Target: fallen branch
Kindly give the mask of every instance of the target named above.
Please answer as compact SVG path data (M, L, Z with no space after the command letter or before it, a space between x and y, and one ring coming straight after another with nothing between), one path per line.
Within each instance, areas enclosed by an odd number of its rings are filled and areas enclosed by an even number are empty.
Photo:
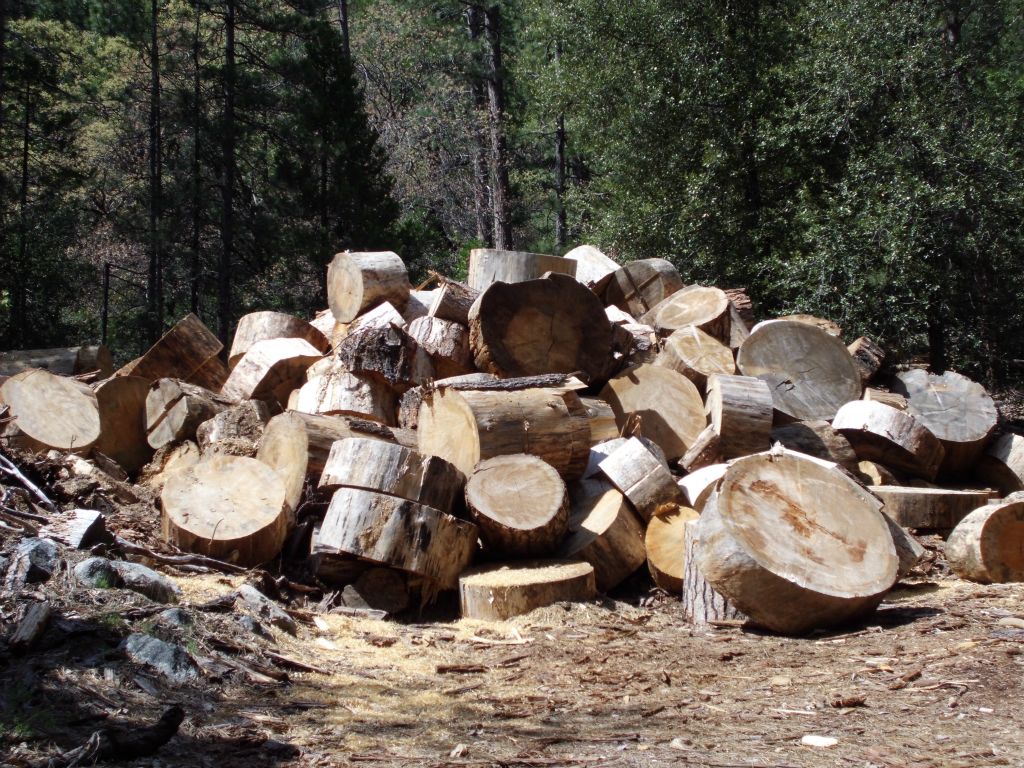
M230 574L246 573L248 569L205 556L196 554L170 555L159 553L151 549L133 543L117 535L115 539L115 544L127 554L149 558L164 565L189 565L205 567Z
M166 710L154 725L140 728L125 729L110 727L95 731L82 746L49 760L44 765L48 768L72 768L83 765L92 765L98 762L109 760L128 760L152 755L176 734L184 718L184 711L181 706L175 705Z
M56 506L37 485L27 478L9 458L0 453L0 472L14 478L33 494L47 511L54 513L58 511Z

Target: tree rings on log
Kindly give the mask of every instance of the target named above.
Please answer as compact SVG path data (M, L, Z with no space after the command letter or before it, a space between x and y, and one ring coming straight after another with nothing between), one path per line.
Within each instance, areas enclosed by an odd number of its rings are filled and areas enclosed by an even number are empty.
M327 270L327 293L329 306L336 320L341 323L349 323L366 310L386 301L396 306L403 306L407 301L411 288L405 266L400 257L392 252L343 252L335 255Z
M932 481L938 473L944 453L943 445L926 427L909 414L875 402L858 400L850 402L841 407L833 420L833 427L847 438L861 460L876 461L886 466Z
M461 614L463 618L482 620L504 620L558 602L578 602L591 600L597 595L593 568L589 563L578 561L541 560L489 565L467 571L459 580Z
M685 567L684 534L687 522L699 519L698 512L688 507L673 504L662 507L649 519L644 539L648 568L656 586L672 594L682 594Z
M614 272L610 278L604 294L605 304L614 305L638 319L670 295L683 288L683 283L676 268L665 259L653 258L629 262Z
M1024 500L1008 500L1001 503L988 505L972 511L955 528L946 542L945 554L952 570L962 578L982 583L1024 582Z
M550 272L575 277L577 265L575 261L551 255L515 251L488 249L471 249L469 257L468 274L467 281L469 288L478 291L484 291L497 282L511 284L535 280Z
M228 364L232 369L246 352L257 342L265 340L283 338L299 338L304 340L323 354L328 354L331 348L329 337L308 322L288 314L274 311L260 311L244 315L238 321L228 359Z
M728 459L768 450L773 416L773 400L768 385L763 380L752 377L715 374L708 378L705 404L711 425L720 437L719 450L724 458Z
M993 497L990 490L956 490L940 488L927 488L896 486L873 486L869 489L884 503L884 510L896 523L903 527L922 530L949 531L973 510L986 504Z
M547 278L517 283L494 283L479 296L469 314L470 341L477 368L505 378L550 373L582 373L587 380L592 381L606 376L611 362L612 330L601 303L591 291L574 279L554 273Z
M9 407L9 416L14 418L4 428L5 437L15 446L35 451L43 451L53 449L83 453L91 449L101 436L101 422L97 396L89 386L74 379L56 375L41 369L28 369L9 378L0 385L0 401Z
M705 388L707 377L717 374L729 375L736 372L735 360L731 349L700 329L693 326L686 326L675 331L664 341L662 350L655 359L655 364L674 370L690 379L702 392Z
M110 378L96 385L95 392L99 411L101 434L94 446L95 450L116 461L126 472L134 473L146 464L154 453L147 440L146 419L146 402L151 382L141 377L125 376Z
M590 563L594 570L596 586L599 591L606 592L619 585L644 563L646 556L644 545L644 525L621 493L610 485L602 484L600 492L582 495L574 500L570 513L569 534L563 542L558 556L569 559L580 559Z
M696 565L712 587L758 624L779 633L802 634L816 628L838 625L873 610L897 578L898 560L889 527L880 513L880 502L849 476L809 458L790 453L780 455L767 453L734 460L702 513Z
M249 567L269 561L279 554L284 543L288 526L284 484L274 470L257 460L243 457L215 456L171 474L164 486L161 496L163 536L165 540L183 549Z
M367 438L351 437L336 441L333 445L317 485L322 492L332 493L340 487L356 488L375 491L409 500L450 513L458 495L462 492L466 479L462 472L446 461L436 456L425 456L400 445Z
M691 326L698 328L721 342L728 343L730 322L729 307L729 299L721 289L697 285L689 285L669 295L640 318L640 322L652 326L662 335L668 335L684 327Z
M841 340L813 325L795 320L772 320L758 324L740 348L737 363L742 374L766 380L771 390L775 409L785 415L798 420L831 420L842 405L861 396L861 378L851 356Z

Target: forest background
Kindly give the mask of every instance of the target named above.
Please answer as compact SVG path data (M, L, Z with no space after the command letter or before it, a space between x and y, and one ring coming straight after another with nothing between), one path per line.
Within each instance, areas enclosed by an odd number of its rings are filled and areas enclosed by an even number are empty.
M810 312L838 321L852 338L866 332L904 357L927 356L934 370L952 366L988 381L1020 379L1024 370L1024 1L862 0L507 0L479 3L453 0L0 0L0 349L107 342L123 361L136 355L173 321L194 310L225 339L244 312L274 308L308 317L324 305L325 266L338 250L396 250L416 282L432 269L459 277L471 247L488 246L561 254L579 243L592 243L620 261L659 256L673 261L686 281L747 288L761 313Z

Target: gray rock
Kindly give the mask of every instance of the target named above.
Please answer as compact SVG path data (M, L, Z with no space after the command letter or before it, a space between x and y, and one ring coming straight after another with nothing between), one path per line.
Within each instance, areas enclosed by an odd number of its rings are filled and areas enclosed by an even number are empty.
M177 603L181 595L181 591L175 582L168 577L152 569L137 563L114 561L113 565L123 582L124 587L144 595L154 601L166 603Z
M242 616L236 622L245 630L257 636L265 639L272 640L272 636L263 626L258 620L251 616Z
M172 626L184 628L194 625L194 621L192 615L187 611L181 608L170 608L161 612L157 615L157 619Z
M238 596L248 608L273 625L286 632L293 635L297 634L297 624L287 612L252 586L247 584L238 589Z
M172 682L180 684L196 679L199 675L198 667L182 646L166 642L146 634L136 633L131 635L125 640L124 649L129 659L162 675Z
M77 564L73 570L74 577L78 583L86 587L104 589L118 588L123 586L123 581L113 562L106 558L97 556L88 558Z
M5 587L12 592L18 592L25 583L35 583L48 581L58 566L60 547L55 541L47 538L28 538L21 541L16 549L6 574Z

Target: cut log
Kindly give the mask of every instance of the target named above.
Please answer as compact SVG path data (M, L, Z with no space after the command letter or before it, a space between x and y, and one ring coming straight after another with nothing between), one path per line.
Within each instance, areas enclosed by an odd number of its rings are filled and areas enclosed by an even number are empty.
M468 326L468 319L469 311L478 296L479 292L462 283L451 280L445 280L438 289L429 310L429 316L462 324Z
M167 480L161 495L163 537L167 541L183 549L248 567L272 560L281 550L288 530L288 514L285 501L286 489L277 474L262 462L244 457L215 456L172 474Z
M645 314L670 295L683 288L683 283L676 268L665 259L651 258L630 262L621 267L613 273L605 290L604 299L606 305L614 305L638 318Z
M350 373L335 362L331 369L311 378L289 399L289 409L313 414L357 416L391 426L396 425L396 396L392 390L379 381Z
M139 477L139 482L147 486L157 494L161 492L168 478L178 471L189 467L199 462L201 458L201 454L197 444L189 440L178 444L169 444L156 451L152 459L141 471Z
M717 288L697 285L690 285L671 294L656 305L648 312L640 318L641 322L653 327L662 335L667 336L680 329L691 326L699 329L721 342L729 343L730 337L729 299L723 291Z
M992 441L976 466L975 474L978 479L999 489L1003 496L1019 491L1024 490L1024 436L1012 433L1004 433Z
M627 498L641 518L648 520L662 504L683 503L682 493L665 464L638 439L634 437L627 440L599 463L600 470L616 488Z
M400 312L389 302L384 302L356 318L353 322L346 324L340 324L332 340L332 345L336 350L344 339L362 332L396 327L403 328L406 322Z
M812 326L821 330L833 337L838 338L842 338L842 328L837 324L830 320L812 315L806 314L792 314L775 318L776 320L798 322ZM767 322L775 322L773 321L764 321Z
M683 524L683 554L681 558L683 569L682 600L683 612L688 622L696 626L706 626L714 622L746 622L748 618L711 586L702 575L697 565L697 555L700 545L700 526L698 520L685 520Z
M558 555L563 558L584 560L594 568L596 588L604 593L618 586L644 563L646 556L644 545L644 526L623 495L606 482L599 492L575 498L570 511L569 534L563 542Z
M73 509L54 519L38 531L40 538L49 538L59 542L68 547L81 550L88 549L97 544L113 542L113 536L107 531L103 514L95 510Z
M972 511L988 503L994 494L988 490L954 490L950 489L895 486L874 486L869 489L884 503L884 511L899 525L910 529L949 532Z
M338 322L349 323L366 310L386 301L398 307L403 306L407 301L411 288L405 266L400 257L392 252L343 252L335 255L327 271L327 293L330 309Z
M455 518L439 510L396 497L359 489L339 488L333 496L317 541L318 551L345 553L422 576L444 589L455 587L459 575L471 561L476 545L478 530L475 525Z
M271 417L271 411L265 402L258 400L247 400L221 411L208 420L199 425L196 431L196 441L203 455L219 454L254 457L264 432L265 426Z
M893 381L893 389L907 398L909 412L941 441L945 452L941 472L952 475L963 476L971 471L983 452L998 422L998 412L992 399L981 385L953 371L948 371L939 376L920 369L915 369L899 373Z
M308 323L323 335L329 342L332 348L334 345L334 338L337 327L345 327L337 322L329 308L318 311L313 318Z
M709 377L707 385L706 410L710 419L710 424L720 437L719 450L724 458L729 459L769 449L773 414L773 403L771 391L763 380L752 377L715 374Z
M47 628L52 611L50 603L46 601L40 602L31 602L26 605L23 616L8 639L8 646L14 653L21 653L31 648Z
M461 617L469 619L500 621L558 602L579 602L591 600L597 595L593 568L589 563L578 561L546 560L489 565L467 571L459 580L460 606Z
M526 453L539 457L554 467L567 483L580 478L586 466L591 442L588 415L576 392L547 388L534 388L510 391L492 390L461 390L454 387L447 387L426 394L419 413L418 444L420 454L441 456L466 474L471 474L480 461L507 454Z
M418 426L419 410L425 393L431 385L423 385L409 389L403 394L399 405L398 424L401 428L408 430L415 430ZM460 376L450 377L433 382L433 387L442 387L456 383L478 384L485 382L493 382L499 380L493 374L481 373L470 373Z
M702 512L695 564L712 587L758 624L779 633L798 634L847 622L874 609L895 581L899 564L891 533L880 511L880 502L848 475L796 453L766 453L735 460Z
M707 500L715 489L728 468L726 463L707 466L689 473L677 481L677 484L683 492L686 504L697 512L701 512Z
M262 432L255 458L274 470L284 486L289 528L295 525L298 510L307 478L310 474L309 467L311 452L309 434L306 422L300 414L290 411L269 420Z
M373 328L351 333L337 345L335 357L323 362L316 370L309 373L310 377L325 371L342 369L358 376L372 379L399 393L403 392L414 386L422 384L434 377L434 370L427 352L402 328L392 324L381 328Z
M865 389L862 399L868 401L877 402L897 409L902 411L907 410L908 402L906 398L899 394L869 387Z
M704 428L679 461L680 465L688 472L694 472L706 467L721 463L724 459L721 449L721 437L713 426L709 424Z
M399 445L369 438L351 437L334 442L317 486L322 492L331 493L342 487L355 488L374 491L416 502L446 512L451 512L456 498L462 491L466 481L465 475L448 462L436 456L425 456Z
M592 445L619 437L619 431L614 412L610 404L598 397L581 397L581 401L587 413L590 429Z
M133 361L116 372L116 376L138 376L153 381L163 378L178 378L186 381L209 360L220 353L223 346L216 336L208 329L196 315L188 314L168 331L141 357Z
M270 311L261 311L247 314L241 317L236 328L228 360L229 367L233 368L247 351L256 343L260 341L284 338L302 338L322 354L328 354L331 348L329 337L308 322L285 313Z
M471 249L469 259L467 283L472 290L483 291L497 282L511 284L535 280L550 272L566 275L575 278L576 261L550 255L513 251L486 249Z
M869 486L898 486L900 484L897 478L889 469L882 465L872 461L860 461L857 465L857 476Z
M489 553L501 557L536 557L550 555L556 551L568 527L569 499L565 484L555 469L539 458L524 453L494 457L480 463L466 481L466 502L473 520L479 527L481 540Z
M6 379L0 387L0 402L8 407L10 420L5 425L0 422L6 442L14 447L40 452L52 449L82 453L87 453L101 436L101 423L97 397L89 386L74 379L56 375L41 369L28 369Z
M309 414L295 411L289 411L271 419L264 431L262 443L289 442L297 447L293 448L280 447L272 449L277 453L283 455L293 454L305 446L308 456L306 467L307 476L318 481L324 470L333 445L336 441L352 437L358 437L390 442L395 441L392 430L378 423L350 416Z
M679 459L696 440L706 425L707 421L702 399L694 384L684 376L670 369L653 365L642 365L610 380L599 396L613 407L620 430L631 415L636 414L641 421L642 434L651 439L661 447L669 461Z
M661 349L657 334L651 326L635 323L618 324L612 323L612 330L613 337L612 348L615 371L648 363L655 362Z
M961 578L982 583L1024 582L1024 500L1008 500L1001 503L988 505L972 511L956 527L950 535L945 546L945 554L952 570Z
M99 413L101 434L94 447L97 451L114 460L127 472L134 473L147 463L154 453L147 440L146 419L146 404L150 382L142 377L125 376L110 378L96 385L95 391Z
M774 320L759 323L739 351L737 362L741 374L764 379L771 388L775 409L790 418L801 420L830 420L844 403L861 397L860 376L851 356L840 340L813 325L793 320Z
M249 399L272 399L285 406L292 391L302 385L308 367L323 357L322 352L301 338L275 338L254 342L237 362L221 390L222 396L238 401Z
M734 329L737 324L735 321L737 316L741 322L739 324L747 335L757 323L753 307L753 303L748 294L746 288L729 288L724 291L735 311L733 314L733 323Z
M232 405L231 401L200 387L173 379L159 379L150 386L146 401L146 430L148 443L153 448L157 449L169 444L193 439L201 424Z
M777 443L790 450L835 463L852 472L856 471L860 459L847 438L825 421L800 421L774 427L770 434L770 441L773 445Z
M564 254L563 258L576 261L575 278L586 285L600 295L612 274L619 269L619 265L594 246L588 245L581 245Z
M858 338L847 347L860 373L862 383L866 384L874 378L883 365L886 356L884 349L870 338L862 336Z
M434 376L440 379L469 374L474 371L468 331L467 327L459 323L434 317L424 317L412 321L408 327L408 334L430 358Z
M75 376L98 371L99 378L108 378L113 370L111 353L105 345L29 350L16 350L0 352L0 376L11 376L29 369L41 369L57 375L68 376Z
M655 585L671 594L682 595L685 567L684 534L687 521L699 520L699 514L691 508L680 505L666 505L649 519L644 541L646 550L648 568Z
M841 407L833 421L833 427L842 433L850 442L860 460L876 461L889 467L932 481L936 476L943 459L944 451L942 444L923 424L909 414L875 402L861 401L852 401Z
M477 368L504 377L526 376L549 373L582 373L585 379L592 382L605 376L611 364L612 329L600 302L592 292L570 277L555 274L546 278L515 283L495 283L484 291L471 308L469 317L470 341Z
M708 376L719 374L730 375L736 372L735 361L731 350L719 341L698 328L688 326L673 332L663 343L663 348L655 360L655 364L678 372L690 379L700 391L704 390Z
M227 365L218 355L209 359L186 379L187 383L194 384L218 393L231 374Z

